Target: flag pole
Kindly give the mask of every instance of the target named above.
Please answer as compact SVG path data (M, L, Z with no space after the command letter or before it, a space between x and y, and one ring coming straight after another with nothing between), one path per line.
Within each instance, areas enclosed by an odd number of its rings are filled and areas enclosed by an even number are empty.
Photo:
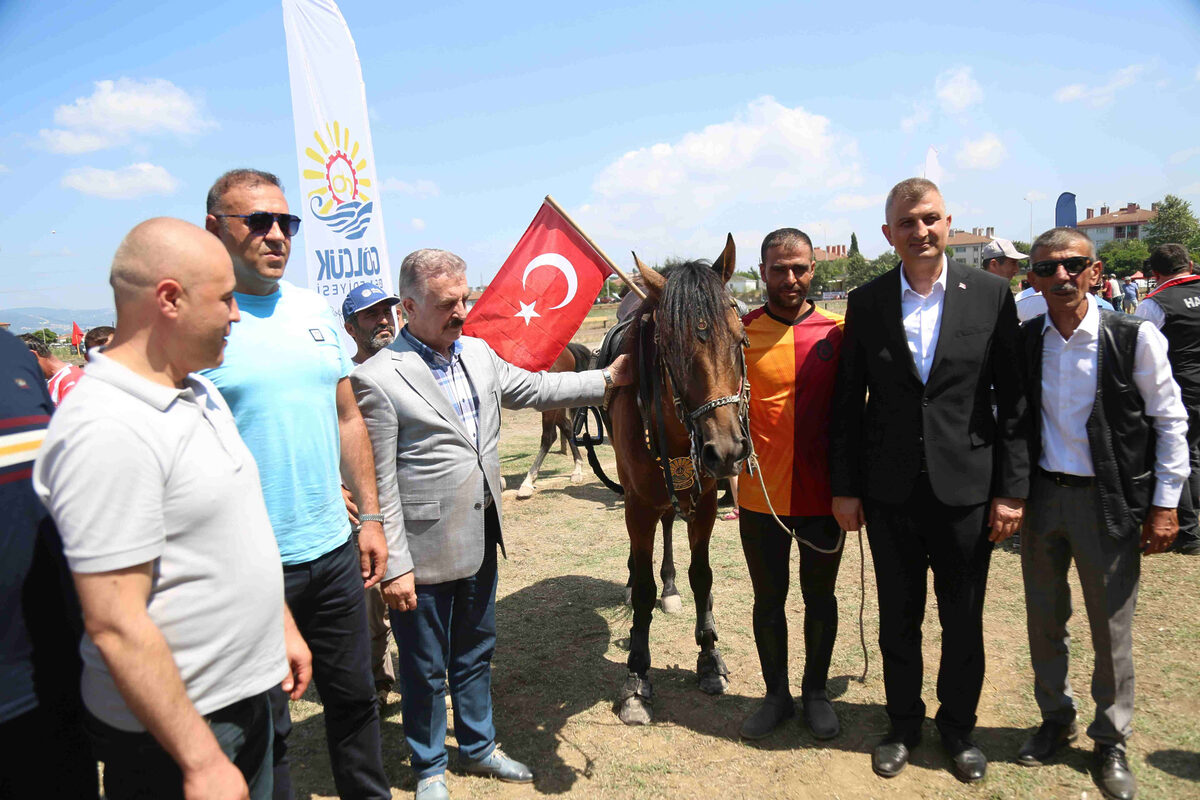
M549 193L545 198L546 202L570 224L573 229L584 239L637 296L644 300L647 296L642 288L635 284L633 280L588 236Z

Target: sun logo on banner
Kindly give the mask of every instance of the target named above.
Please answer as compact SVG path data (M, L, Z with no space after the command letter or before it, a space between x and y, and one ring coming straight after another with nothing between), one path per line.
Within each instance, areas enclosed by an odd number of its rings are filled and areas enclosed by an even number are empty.
M351 148L350 131L334 121L331 127L327 122L325 130L330 146L319 130L312 132L320 153L309 146L304 153L321 168L302 171L303 179L320 182L308 192L309 206L315 217L326 224L331 230L347 239L360 239L370 222L374 203L361 189L371 186L371 180L360 175L367 165L365 158L357 160L360 144L355 140Z

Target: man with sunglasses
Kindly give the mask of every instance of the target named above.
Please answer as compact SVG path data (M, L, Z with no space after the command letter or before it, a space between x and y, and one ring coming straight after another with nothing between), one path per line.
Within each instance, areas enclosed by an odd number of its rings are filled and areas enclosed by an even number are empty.
M286 598L301 632L313 651L314 677L321 697L334 783L340 797L391 798L383 767L378 707L374 686L364 590L378 583L386 570L387 552L379 510L371 445L348 378L353 365L339 342L339 323L321 296L282 280L300 218L291 215L278 179L269 173L241 168L222 175L208 192L205 227L223 243L234 264L235 296L243 318L230 335L223 365L206 373L228 401L241 434L258 463L266 503L283 563ZM272 704L275 715L275 798L291 798L286 738L291 726L286 698L278 692ZM361 524L356 549L341 490L343 480L356 500Z
M1076 736L1076 710L1068 680L1070 595L1067 576L1071 560L1075 560L1091 631L1095 657L1091 687L1097 715L1087 732L1094 742L1098 785L1106 797L1131 800L1137 787L1126 760L1125 743L1132 731L1134 688L1131 627L1135 609L1142 555L1162 552L1170 546L1177 532L1176 508L1189 471L1185 413L1167 354L1167 342L1153 324L1135 316L1100 309L1089 290L1103 267L1086 235L1073 228L1055 228L1040 235L1032 245L1030 279L1046 299L1047 313L1024 324L1019 334L1030 407L1039 415L1031 429L1031 462L1036 464L1021 545L1031 659L1035 676L1035 697L1044 721L1019 752L1018 762L1030 766L1044 763Z
M1168 356L1188 414L1188 441L1191 473L1179 507L1180 531L1172 550L1187 555L1200 555L1200 526L1197 521L1200 510L1200 277L1192 274L1193 263L1187 250L1181 244L1164 244L1155 248L1147 262L1148 272L1153 274L1157 287L1137 307L1136 314L1154 324L1165 336L1169 345Z

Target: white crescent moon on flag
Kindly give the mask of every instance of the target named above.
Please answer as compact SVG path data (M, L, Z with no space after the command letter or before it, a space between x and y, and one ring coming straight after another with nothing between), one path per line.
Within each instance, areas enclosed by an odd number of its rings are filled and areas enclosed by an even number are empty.
M522 288L525 288L526 279L533 270L539 267L548 265L557 268L566 278L568 286L567 294L563 301L549 310L555 310L563 307L570 303L576 295L577 287L577 275L571 262L562 255L555 253L544 253L531 260L524 269L522 280Z

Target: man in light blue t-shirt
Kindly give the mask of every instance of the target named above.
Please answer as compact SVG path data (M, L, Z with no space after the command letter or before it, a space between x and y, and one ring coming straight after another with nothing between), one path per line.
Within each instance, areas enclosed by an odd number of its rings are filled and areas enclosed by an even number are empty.
M353 365L340 346L337 320L320 296L282 280L300 218L291 215L278 178L268 173L240 168L222 175L208 192L206 228L223 242L233 262L241 321L232 328L222 366L205 373L218 387L234 414L239 432L258 464L266 504L283 563L286 599L301 632L313 652L314 676L324 707L327 738L336 790L341 797L391 798L383 768L379 718L370 663L370 645L363 588L377 584L386 569L387 551L379 512L371 445L347 376ZM286 739L291 726L286 700L281 693L275 704L275 799L291 798ZM343 480L356 498L362 525L355 548L340 487Z

